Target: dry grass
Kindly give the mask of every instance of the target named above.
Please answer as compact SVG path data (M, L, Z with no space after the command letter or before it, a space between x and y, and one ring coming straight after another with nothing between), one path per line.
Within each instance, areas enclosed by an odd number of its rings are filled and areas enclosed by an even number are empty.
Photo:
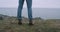
M33 26L29 26L28 24L28 20L26 19L24 19L22 20L23 24L21 25L16 24L18 23L18 20L15 18L5 18L4 20L0 20L0 32L60 32L60 22L58 21L56 20L58 19L52 20L35 20L37 19L33 20L34 25ZM25 21L25 22L24 23L24 21Z

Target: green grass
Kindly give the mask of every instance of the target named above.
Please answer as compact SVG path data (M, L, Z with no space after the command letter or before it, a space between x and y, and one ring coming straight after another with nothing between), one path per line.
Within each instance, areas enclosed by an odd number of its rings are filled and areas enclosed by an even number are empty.
M10 19L12 18L8 19L0 20L0 32L60 32L60 25L58 23L60 22L56 22L54 19L54 21L52 20L43 20L45 21L37 20L32 20L34 21L34 25L33 26L29 26L28 23L26 23L27 21L26 19L26 22L22 21L25 22L21 25L16 24L18 23L18 20L14 18Z

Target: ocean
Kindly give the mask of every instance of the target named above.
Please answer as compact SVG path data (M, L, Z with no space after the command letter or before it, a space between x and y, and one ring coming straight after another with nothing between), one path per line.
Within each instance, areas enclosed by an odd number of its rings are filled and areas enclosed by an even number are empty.
M60 19L60 8L32 8L32 12L33 18L38 17L40 17L44 19ZM15 8L0 8L0 14L11 16L17 16L17 10L19 9ZM27 17L28 17L28 13L26 8L23 8L22 12L22 16Z

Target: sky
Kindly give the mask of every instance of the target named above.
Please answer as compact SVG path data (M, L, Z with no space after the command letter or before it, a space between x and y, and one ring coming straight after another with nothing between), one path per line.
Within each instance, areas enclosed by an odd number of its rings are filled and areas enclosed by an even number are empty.
M35 8L60 8L60 0L32 0L33 4L32 2L32 7ZM20 0L0 0L0 7L6 7L17 8L18 6L18 1ZM24 3L24 8L26 8L26 0Z
M60 0L32 0L32 8L59 8L59 9L56 9L52 10L54 9L47 10L41 9L43 10L39 9L35 9L37 10L33 9L33 16L39 17L43 17L47 18L45 17L50 18L60 18L60 5ZM18 8L18 4L19 0L0 0L0 8L2 7L11 8ZM1 14L13 15L17 15L17 11L15 11L15 10L11 12L11 9L10 11L6 10L5 12L4 8L2 12L0 9L0 13ZM23 12L23 16L26 16L28 12L24 10L23 9L24 14ZM25 0L24 5L23 7L26 8L27 7L26 2ZM50 10L51 10L51 11L50 12ZM55 10L56 10L56 11L55 12Z

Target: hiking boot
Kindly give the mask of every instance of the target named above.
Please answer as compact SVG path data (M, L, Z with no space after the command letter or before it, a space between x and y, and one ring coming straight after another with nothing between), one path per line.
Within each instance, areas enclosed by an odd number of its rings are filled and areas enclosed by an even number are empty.
M32 20L29 20L29 25L33 25Z
M18 24L21 25L22 25L21 19L18 19Z

